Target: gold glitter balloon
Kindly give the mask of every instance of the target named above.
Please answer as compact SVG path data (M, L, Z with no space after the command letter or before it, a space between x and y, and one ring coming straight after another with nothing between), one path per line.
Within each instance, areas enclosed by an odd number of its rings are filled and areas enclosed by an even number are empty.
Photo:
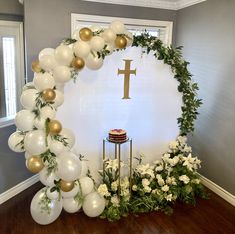
M42 99L43 97L44 101L49 102L54 100L56 96L56 92L52 89L49 88L49 89L44 90L42 94Z
M31 67L32 71L36 72L37 73L41 72L42 69L41 68L39 64L39 60L35 60L34 62L33 60Z
M123 36L117 36L115 40L115 44L117 48L122 49L126 47L127 43L127 39Z
M52 120L48 123L49 133L52 135L56 135L60 133L62 129L62 126L60 122L56 120Z
M59 184L60 182L60 188L63 192L67 192L71 191L74 187L74 181L70 182L62 180L60 180Z
M79 32L79 35L82 41L87 41L91 40L92 36L93 38L93 33L90 29L85 27L86 28L82 28Z
M73 59L72 64L73 67L79 70L83 69L85 65L85 63L83 59L79 57L77 57Z
M37 173L41 171L43 169L44 165L43 160L42 161L41 157L37 156L31 156L31 157L27 159L26 165L29 171L34 172L32 173Z

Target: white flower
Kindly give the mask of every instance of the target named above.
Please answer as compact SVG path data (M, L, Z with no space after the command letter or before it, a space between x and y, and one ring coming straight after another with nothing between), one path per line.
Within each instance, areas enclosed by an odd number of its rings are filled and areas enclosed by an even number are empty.
M172 194L168 194L166 197L167 202L168 201L172 201L173 195Z
M128 197L130 196L130 192L129 189L125 188L121 188L121 194L120 195L125 197L129 196Z
M115 171L118 169L118 159L115 159L113 160L110 159L105 162L106 166L106 169L110 169L110 168ZM120 162L120 166L121 168L124 167L124 163L122 162Z
M128 177L126 177L122 179L120 184L121 188L125 188L124 189L129 187L129 181Z
M168 160L168 161L171 166L175 166L179 161L179 156L175 156L174 158Z
M166 183L170 185L176 185L176 179L173 177L169 177L166 179Z
M108 189L106 185L107 184L102 184L98 187L98 191L97 189L98 193L102 196L110 196L110 192L109 194Z
M151 183L150 182L148 179L144 178L143 180L142 178L142 183L143 187L147 186Z
M136 167L136 171L142 175L148 175L152 178L154 177L154 173L152 167L151 168L150 164L147 164L143 165L145 164L141 164Z
M169 148L173 150L176 150L179 145L180 144L176 141L171 141L169 144Z
M164 160L162 161L168 162L169 158L170 158L170 154L166 153L167 154L164 154L162 158Z
M183 152L190 153L192 152L192 148L189 146L185 146L182 150Z
M192 183L199 184L200 183L200 179L194 179L193 178Z
M190 180L188 176L184 175L183 175L179 177L179 180L184 182L184 184L188 184Z
M169 191L169 186L167 185L165 185L160 189L165 192Z
M137 185L133 185L132 188L133 191L137 191L138 188Z
M113 195L115 196L111 197L111 203L112 203L114 207L119 207L120 206L119 203L119 199L117 195Z
M157 174L156 177L159 185L162 186L165 184L165 183L161 175L159 174Z
M158 165L160 166L156 166L155 169L156 172L164 170L163 169L163 165Z
M186 144L187 140L187 137L185 136L178 136L177 140L179 141L181 145L182 145Z
M144 190L146 193L150 193L151 192L151 188L149 186L145 186L144 189Z
M118 186L118 182L116 181L115 181L111 183L111 188L114 192L117 191Z

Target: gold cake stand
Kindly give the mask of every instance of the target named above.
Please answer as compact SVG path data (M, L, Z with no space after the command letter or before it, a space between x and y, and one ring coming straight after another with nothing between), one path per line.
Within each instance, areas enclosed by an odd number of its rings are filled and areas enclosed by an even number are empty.
M119 172L118 177L118 195L120 198L121 187L120 189L121 175L121 146L124 144L129 143L129 149L130 147L129 154L129 174L130 194L131 196L132 180L132 157L133 159L132 152L132 139L130 138L128 138L124 141L112 141L108 138L104 138L106 139L103 139L103 172L105 169L105 163L106 147L106 143L109 143L114 144L115 158L116 159L118 159L118 168Z

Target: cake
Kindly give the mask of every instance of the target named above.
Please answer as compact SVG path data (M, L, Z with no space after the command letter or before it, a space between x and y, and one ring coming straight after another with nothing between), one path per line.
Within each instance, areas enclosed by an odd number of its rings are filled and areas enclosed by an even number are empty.
M109 131L109 135L108 139L113 142L123 142L127 140L127 135L125 130L121 129L113 129Z

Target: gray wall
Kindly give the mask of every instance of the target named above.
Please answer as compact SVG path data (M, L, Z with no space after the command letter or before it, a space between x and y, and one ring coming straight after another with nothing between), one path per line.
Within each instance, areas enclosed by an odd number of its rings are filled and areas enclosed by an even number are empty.
M176 17L176 11L158 9L116 5L87 2L76 0L52 0L48 1L38 0L24 0L25 14L25 30L28 65L28 79L32 80L32 73L30 69L30 65L33 59L36 59L37 55L40 51L42 49L46 47L56 47L61 40L67 37L70 37L71 27L71 13L89 14L100 15L125 17L161 20L172 21L175 23Z
M25 166L25 161L24 154L18 154L13 152L9 149L7 144L8 138L15 130L15 126L9 126L11 127L0 128L0 194L6 190L12 187L30 177L32 174L28 172ZM16 20L23 21L23 5L19 4L18 0L0 0L0 20Z
M235 30L234 26L235 20L235 0L207 0L206 2L180 10L177 14L177 28L176 41L177 45L184 45L183 53L185 58L191 62L190 70L194 75L194 80L199 83L200 90L199 95L202 98L204 103L200 110L200 115L196 125L196 131L190 140L195 152L203 160L201 172L204 176L211 180L233 194L235 194L235 106L235 71L234 67L235 59Z
M23 5L18 2L20 1L16 0L0 0L0 20L22 20L23 18Z

